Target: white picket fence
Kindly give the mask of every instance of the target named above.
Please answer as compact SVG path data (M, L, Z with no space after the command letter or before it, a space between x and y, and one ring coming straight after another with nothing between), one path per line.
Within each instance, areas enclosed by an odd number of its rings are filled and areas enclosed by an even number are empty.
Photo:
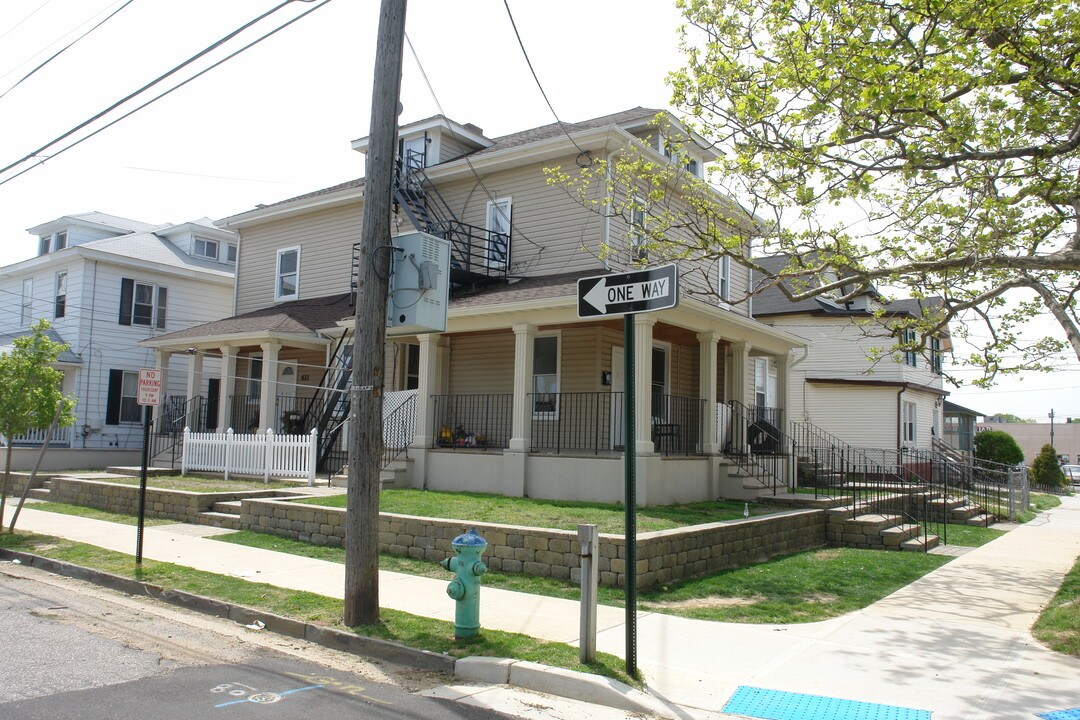
M190 471L223 472L226 480L233 474L262 476L267 483L270 477L306 477L310 487L314 485L317 456L317 430L313 429L309 435L277 435L269 428L265 433L237 434L230 428L225 433L209 432L192 432L185 427L182 454L182 475Z

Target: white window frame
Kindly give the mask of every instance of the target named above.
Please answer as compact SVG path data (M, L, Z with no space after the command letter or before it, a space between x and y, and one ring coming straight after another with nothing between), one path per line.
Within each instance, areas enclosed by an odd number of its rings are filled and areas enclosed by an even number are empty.
M540 420L557 420L559 416L559 402L561 390L561 331L538 333L533 337L533 365L530 369L530 392L533 396L532 403L532 418ZM536 344L539 339L555 338L556 342L555 387L554 393L549 393L555 395L555 404L553 410L536 410L536 398L538 394L536 386L536 378L538 374L536 370ZM547 376L551 373L542 373L540 375Z
M66 310L68 271L58 271L55 276L54 311L54 319L58 319L66 317Z
M510 251L510 242L512 226L512 198L508 196L487 201L486 216L487 243L484 253L484 259L487 267L495 269L506 269ZM501 261L496 253L493 238L498 235L506 236Z
M769 366L768 359L764 357L754 357L754 409L761 409L768 408L769 397L768 388L768 382Z
M730 303L731 285L731 256L725 255L718 259L718 281L717 288L720 302L726 304Z
M643 197L634 195L629 210L628 247L630 264L647 264L649 260L649 254L646 245L646 218L645 201Z
M27 327L32 322L33 314L33 278L24 278L22 282L22 291L20 315L20 324Z
M670 343L659 341L654 341L650 353L661 352L664 356L664 370L663 383L658 394L652 373L655 372L655 361L651 361L650 390L652 396L659 395L671 395L672 353L672 347ZM661 412L662 408L653 407L651 411L654 421L666 422L668 418L668 412Z
M917 367L917 353L912 350L903 350L903 364L913 367ZM901 332L901 344L913 343L916 341L915 330L911 328L904 328Z
M67 231L61 231L54 234L52 240L52 247L51 249L53 252L61 250L67 247Z
M228 243L226 253L226 262L230 263L234 263L237 261L238 251L238 247L236 243Z
M264 358L262 353L256 353L249 356L248 361L247 386L245 396L247 397L249 404L256 404L260 402L261 398L263 367ZM257 367L258 372L255 372Z
M39 256L47 254L50 252L51 246L52 235L39 236L39 247L38 254Z
M213 260L218 260L219 254L219 245L218 241L195 237L192 248L194 256ZM209 251L212 246L212 252Z
M907 401L903 401L902 406L902 443L904 447L915 447L917 442L917 428L918 408L916 402Z
M291 246L293 247L282 248L277 251L277 256L275 266L275 276L274 299L276 302L296 300L299 294L300 272L300 262L301 246ZM286 275L294 275L293 289L295 290L290 294L286 294L282 292L282 281L283 277L282 268L282 257L291 253L295 253L295 271Z
M138 423L143 421L143 407L137 404L138 388L138 371L123 371L122 381L120 385L120 396L118 418L119 423ZM125 409L133 409L134 411L125 417ZM132 394L125 394L125 389L129 389ZM125 403L125 399L130 401Z

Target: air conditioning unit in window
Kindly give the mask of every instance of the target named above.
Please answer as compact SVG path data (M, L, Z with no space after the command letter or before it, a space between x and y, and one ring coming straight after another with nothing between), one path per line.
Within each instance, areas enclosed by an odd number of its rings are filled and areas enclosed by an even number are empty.
M448 241L425 233L416 232L393 237L392 265L387 304L387 336L410 335L445 331L449 293L450 245Z

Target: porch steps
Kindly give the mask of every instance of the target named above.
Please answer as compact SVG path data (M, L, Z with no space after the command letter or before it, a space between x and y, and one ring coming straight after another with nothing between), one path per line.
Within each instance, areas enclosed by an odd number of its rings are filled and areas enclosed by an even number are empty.
M193 517L193 522L198 525L204 525L225 528L235 530L240 530L240 519L239 514L234 514L225 512L209 511L205 511L197 514Z
M135 466L110 466L104 471L112 474L139 477L142 471L141 467ZM157 467L147 467L147 477L156 476L164 476L176 474L175 470L171 468Z
M39 487L30 489L27 494L28 498L47 501L51 499L51 487Z
M227 501L215 502L213 505L213 511L220 513L238 516L241 514L241 509L242 505L241 501L237 500L235 501Z
M940 541L939 536L930 534L925 537L918 536L905 541L900 544L900 551L910 551L925 552L938 546Z
M965 524L969 526L988 527L996 522L996 518L992 515L984 513L966 519Z
M809 494L783 492L776 495L761 496L760 502L768 504L774 504L788 507L818 509L831 509L846 506L851 503L851 497L837 496L815 497Z
M380 489L408 487L408 480L411 475L412 458L398 458L380 470ZM348 488L348 465L342 467L339 473L330 478L331 487Z
M904 543L921 535L921 527L916 524L903 524L885 529L879 532L887 549L898 549L902 547Z

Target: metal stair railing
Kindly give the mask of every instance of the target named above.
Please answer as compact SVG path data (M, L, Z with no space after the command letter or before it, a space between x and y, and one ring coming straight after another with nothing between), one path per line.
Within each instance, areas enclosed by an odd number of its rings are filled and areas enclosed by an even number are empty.
M208 420L206 416L207 398L203 396L196 396L192 398L185 398L178 396L168 396L151 425L151 441L150 456L155 462L167 456L170 467L174 468L182 453L183 441L183 431L185 427L201 432L207 430Z
M793 472L792 464L795 448L793 440L780 428L780 423L772 421L779 418L769 418L757 408L750 408L738 401L729 401L728 405L731 412L729 437L724 445L724 452L741 470L759 479L764 476L764 488L771 490L774 495L782 488L787 491L792 488Z

